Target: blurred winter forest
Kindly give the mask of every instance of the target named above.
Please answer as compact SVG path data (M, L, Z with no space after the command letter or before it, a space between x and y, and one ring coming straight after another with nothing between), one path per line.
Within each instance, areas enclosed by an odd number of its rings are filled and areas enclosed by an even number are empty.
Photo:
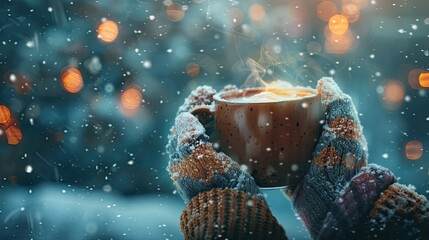
M0 239L183 239L179 227L179 217L185 205L178 195L165 169L169 158L165 153L166 138L178 108L192 89L200 85L211 85L218 89L227 84L243 85L251 72L252 61L265 81L280 79L296 84L314 87L321 76L332 76L344 91L351 95L358 110L369 147L369 161L390 168L403 184L409 184L421 194L429 197L429 110L428 105L429 69L429 6L425 0L334 0L330 1L268 0L92 0L1 0L0 5L0 105L4 106L0 115ZM266 190L268 203L291 239L309 238L304 227L292 210L290 202L278 191Z

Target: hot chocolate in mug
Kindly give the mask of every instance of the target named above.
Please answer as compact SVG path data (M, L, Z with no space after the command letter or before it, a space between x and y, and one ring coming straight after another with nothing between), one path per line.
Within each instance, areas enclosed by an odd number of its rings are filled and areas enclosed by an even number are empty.
M214 120L215 139L211 140L219 143L220 149L231 157L252 175L259 187L266 188L292 186L297 184L307 170L311 162L312 155L322 130L321 122L324 118L324 114L319 97L314 89L297 87L279 89L255 88L220 92L213 97L214 107L203 106L193 109L191 113L195 115L203 124Z

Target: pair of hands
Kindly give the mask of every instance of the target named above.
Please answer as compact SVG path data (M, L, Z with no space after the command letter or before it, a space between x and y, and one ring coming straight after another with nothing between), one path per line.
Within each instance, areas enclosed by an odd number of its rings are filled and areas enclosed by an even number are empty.
M332 78L322 78L317 84L317 92L320 96L326 115L326 119L321 136L313 154L313 159L307 173L296 186L289 186L284 190L309 230L312 236L320 235L327 214L334 206L338 196L345 186L367 162L367 146L356 110L349 95L343 93ZM225 154L215 152L205 127L190 112L196 107L213 104L213 95L217 92L210 87L204 86L198 88L191 93L180 108L173 127L170 132L167 150L170 156L170 161L167 168L181 196L187 203L201 193L214 189L232 189L241 190L260 199L263 199L262 193L250 175L241 169L239 165ZM232 87L227 87L229 91Z

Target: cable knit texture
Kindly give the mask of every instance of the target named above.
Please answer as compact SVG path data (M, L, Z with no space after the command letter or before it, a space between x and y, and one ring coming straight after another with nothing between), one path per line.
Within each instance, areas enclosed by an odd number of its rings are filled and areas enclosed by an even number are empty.
M284 191L292 202L295 209L308 229L312 238L317 239L429 239L429 205L427 199L408 188L398 183L390 170L374 164L367 165L367 144L363 134L356 110L349 95L343 93L331 78L324 78L318 81L317 89L326 112L326 120L323 131L313 155L313 160L308 172L297 186L290 186ZM186 239L286 239L285 231L273 216L260 190L250 175L241 169L239 165L225 154L216 152L209 140L206 125L202 125L189 111L201 105L212 106L212 99L215 92L211 87L203 86L193 91L180 109L170 133L167 148L170 159L167 169L180 194L187 205L181 217L181 228Z

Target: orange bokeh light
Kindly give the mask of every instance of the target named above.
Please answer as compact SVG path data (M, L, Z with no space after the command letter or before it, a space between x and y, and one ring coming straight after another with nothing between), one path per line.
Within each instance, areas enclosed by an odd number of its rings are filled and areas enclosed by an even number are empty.
M353 35L350 29L348 29L345 33L340 35L334 34L330 31L328 26L327 26L324 31L325 35L325 50L327 53L338 54L343 54L349 51L351 48L353 44Z
M129 110L133 110L138 108L141 104L142 100L142 95L140 89L134 88L136 87L131 87L124 91L121 96L121 103L124 108Z
M337 14L338 11L336 5L331 1L321 1L317 6L317 14L320 19L324 21L328 22L330 18L336 14Z
M386 83L384 87L384 93L383 95L384 99L387 103L394 104L398 104L402 103L403 99L405 95L405 90L403 84L399 81L394 80Z
M419 82L422 87L429 87L429 72L422 72L424 73L420 73L419 78Z
M69 67L64 70L63 71L61 77L63 86L66 91L72 93L76 93L80 91L83 86L83 81L81 73L77 68L71 67Z
M185 11L183 9L181 5L177 4L171 4L166 7L166 14L170 20L174 22L178 22L181 20L182 20L185 15Z
M195 63L191 63L187 65L187 69L186 70L187 74L191 77L194 77L198 75L200 71L200 67L199 64Z
M10 127L5 130L5 131L7 138L9 144L14 145L18 144L21 141L22 137L22 133L20 129L16 126L10 126Z
M294 0L289 2L288 3L288 8L287 14L291 20L296 21L294 22L299 23L303 24L308 14L307 11L307 7L305 3L305 1L298 0Z
M352 3L344 3L342 7L342 15L344 15L347 19L349 23L357 22L360 16L360 9L356 4Z
M343 0L343 5L350 4L350 3L355 5L360 9L366 8L367 6L369 1L367 0Z
M412 140L407 143L405 147L405 153L406 157L410 160L418 160L423 154L423 148L422 143L416 140Z
M10 110L8 109L9 108L3 105L0 105L0 124L4 124L8 122L11 116Z
M256 3L252 5L251 5L248 12L250 18L254 21L260 21L264 19L266 14L265 11L264 7L261 5Z
M344 34L348 29L348 22L347 18L343 15L339 14L336 14L329 19L329 23L328 25L331 32L338 35Z
M98 38L105 42L109 43L114 41L117 38L119 30L118 31L118 26L115 22L110 20L107 20L99 24L97 31L98 35Z
M414 89L419 90L423 88L421 87L425 87L420 83L420 75L423 73L425 73L425 70L417 68L413 68L408 74L408 82L410 86Z

